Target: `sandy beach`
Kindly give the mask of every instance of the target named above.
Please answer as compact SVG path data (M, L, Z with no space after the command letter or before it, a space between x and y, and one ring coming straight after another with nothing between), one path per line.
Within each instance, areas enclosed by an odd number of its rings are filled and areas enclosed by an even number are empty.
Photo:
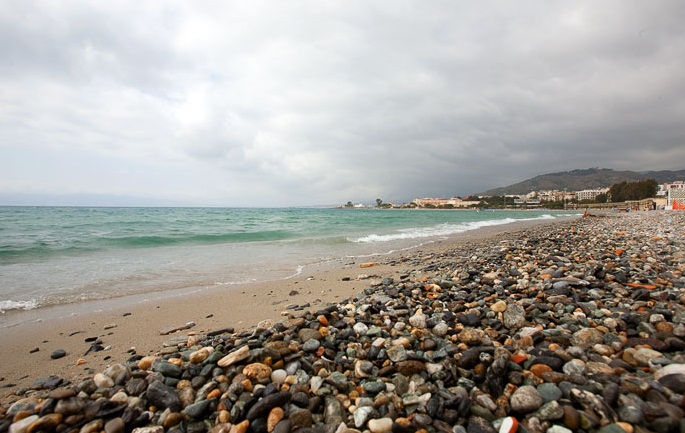
M0 345L3 349L3 362L0 368L0 395L9 400L16 391L30 386L37 377L54 375L73 381L91 376L112 363L123 362L133 354L146 355L159 353L165 343L180 336L199 335L226 328L232 328L237 332L249 330L263 320L281 321L289 306L309 305L308 309L313 310L357 296L365 289L379 282L386 277L394 277L410 268L402 265L403 260L425 257L440 253L466 242L482 242L495 235L500 234L516 237L516 232L527 227L550 224L564 224L559 220L550 220L518 222L502 226L488 227L415 249L363 261L343 260L328 264L326 269L305 269L304 273L289 279L261 283L203 288L195 293L153 293L148 295L89 302L14 313L14 322L20 316L21 323L12 325L0 332ZM88 351L96 337L105 351ZM51 353L60 349L66 351L66 356L51 360ZM184 328L177 331L166 333L174 328ZM365 267L370 262L373 266Z

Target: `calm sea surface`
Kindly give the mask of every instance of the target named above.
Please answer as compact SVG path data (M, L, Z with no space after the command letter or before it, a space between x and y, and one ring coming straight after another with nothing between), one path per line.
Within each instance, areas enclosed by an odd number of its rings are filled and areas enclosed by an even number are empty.
M0 207L0 315L12 310L21 310L143 293L271 280L285 279L307 271L307 267L335 261L367 258L417 246L486 226L504 224L520 220L556 218L549 212L402 210L314 209L150 208L23 207Z

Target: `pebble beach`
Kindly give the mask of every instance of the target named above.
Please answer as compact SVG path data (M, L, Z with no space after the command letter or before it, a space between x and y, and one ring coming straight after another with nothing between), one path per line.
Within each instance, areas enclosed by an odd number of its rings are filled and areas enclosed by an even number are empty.
M656 211L603 214L494 232L482 237L384 256L373 262L341 264L338 268L285 281L255 285L215 297L214 302L195 303L192 299L157 299L136 305L115 306L99 313L55 314L53 318L29 321L1 335L3 363L0 369L0 433L76 432L83 433L235 433L454 432L685 432L685 213Z

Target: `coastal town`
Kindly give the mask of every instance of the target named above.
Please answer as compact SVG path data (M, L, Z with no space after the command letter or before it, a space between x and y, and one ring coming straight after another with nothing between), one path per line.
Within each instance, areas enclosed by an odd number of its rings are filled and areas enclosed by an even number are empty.
M348 202L344 207L349 208L367 208L371 207L404 209L411 208L442 209L463 209L496 208L518 209L533 208L572 209L585 208L617 208L617 203L625 203L632 208L643 209L681 209L685 204L685 181L680 180L658 184L654 195L637 200L612 200L611 187L604 187L574 191L562 190L546 190L532 191L526 194L507 194L499 197L475 195L463 197L438 198L434 197L416 198L410 202L398 204L390 202L386 203L380 199L376 200L375 206Z

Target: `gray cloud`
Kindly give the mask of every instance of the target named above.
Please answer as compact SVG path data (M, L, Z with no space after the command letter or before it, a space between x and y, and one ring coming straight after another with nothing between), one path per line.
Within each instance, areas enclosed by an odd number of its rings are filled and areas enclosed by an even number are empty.
M416 196L468 194L548 172L598 166L620 169L682 169L685 103L685 31L685 7L678 0L643 3L605 2L519 2L509 5L499 3L341 2L204 2L198 5L170 2L82 2L68 3L11 1L0 12L0 176L0 193L85 193L122 194L218 205L303 205L375 200L408 200Z

